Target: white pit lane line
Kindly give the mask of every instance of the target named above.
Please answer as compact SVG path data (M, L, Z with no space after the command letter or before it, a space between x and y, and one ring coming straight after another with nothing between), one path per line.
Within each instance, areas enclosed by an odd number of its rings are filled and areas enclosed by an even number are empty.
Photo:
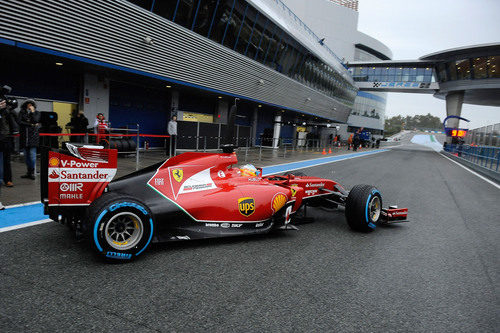
M445 158L459 166L478 177L497 188L498 189L500 189L500 185L485 177L472 170L456 161L448 157L441 153L439 153L441 156Z
M18 229L24 228L36 225L45 224L43 223L53 222L53 220L51 219L42 219L44 220L35 221L21 224L7 227L1 228L0 229L0 233Z

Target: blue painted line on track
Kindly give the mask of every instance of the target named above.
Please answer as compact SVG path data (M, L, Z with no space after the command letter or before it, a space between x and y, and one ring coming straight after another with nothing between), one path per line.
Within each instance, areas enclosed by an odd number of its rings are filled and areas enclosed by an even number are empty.
M287 171L300 169L329 163L333 162L340 161L363 156L370 155L382 152L388 151L388 149L378 149L364 152L354 153L337 156L332 156L310 160L288 163L280 165L265 167L263 169L263 176L282 173Z
M43 205L40 203L36 204L10 208L0 211L0 228L9 227L45 219L48 219L48 215L43 215Z
M50 218L48 216L43 214L43 205L40 203L31 205L10 208L0 211L0 228L9 227L42 220ZM333 162L345 160L357 157L366 156L390 150L388 149L379 149L364 152L354 153L337 156L331 156L309 160L301 161L266 167L263 168L263 175L269 175L282 173L287 171L316 166Z

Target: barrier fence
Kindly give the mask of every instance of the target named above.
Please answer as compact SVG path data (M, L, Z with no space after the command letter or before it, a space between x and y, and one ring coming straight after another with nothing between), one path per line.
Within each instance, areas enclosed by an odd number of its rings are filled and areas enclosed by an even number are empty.
M444 150L477 165L492 171L500 172L499 166L500 164L500 147L484 146L460 145L453 144L449 144L444 147Z

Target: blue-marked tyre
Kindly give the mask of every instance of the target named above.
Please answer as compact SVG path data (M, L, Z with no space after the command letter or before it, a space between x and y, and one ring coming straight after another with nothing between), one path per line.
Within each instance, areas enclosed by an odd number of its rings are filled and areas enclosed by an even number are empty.
M376 224L379 220L382 206L382 198L380 192L374 187L370 185L356 185L350 191L346 201L345 210L345 215L349 226L354 230L365 232L369 232L376 228Z
M154 223L152 215L147 206L140 201L132 197L119 195L114 193L106 193L95 201L89 207L89 216L86 230L93 248L102 256L108 260L119 261L130 261L145 251L152 239L154 230Z

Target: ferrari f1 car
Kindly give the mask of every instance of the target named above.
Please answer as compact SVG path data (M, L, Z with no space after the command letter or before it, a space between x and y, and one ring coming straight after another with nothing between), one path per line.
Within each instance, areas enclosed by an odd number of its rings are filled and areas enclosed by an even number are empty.
M274 229L284 229L291 228L304 217L307 206L345 207L346 221L352 229L365 232L373 230L378 222L388 223L406 220L407 209L394 207L382 209L382 195L375 187L368 185L356 185L349 192L333 180L305 176L299 173L264 177L258 174L242 174L239 168L233 167L238 163L236 155L231 148L222 153L205 153L187 152L115 180L117 165L117 150L94 146L81 146L66 144L62 150L45 149L42 155L42 180L41 195L45 213L52 219L71 226L76 232L87 236L95 251L106 258L114 260L131 260L145 251L152 241L173 241L266 233Z

